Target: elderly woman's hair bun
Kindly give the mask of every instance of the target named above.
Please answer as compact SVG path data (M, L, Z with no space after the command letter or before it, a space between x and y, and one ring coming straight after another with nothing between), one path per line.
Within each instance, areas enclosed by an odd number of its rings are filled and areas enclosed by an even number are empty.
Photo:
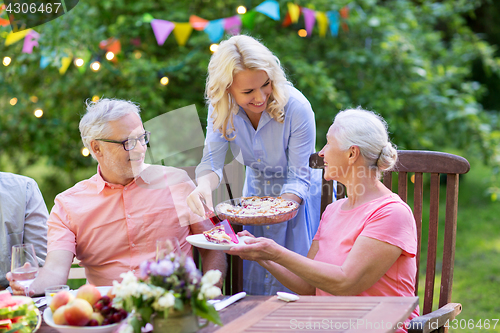
M390 142L387 129L387 124L383 118L374 112L364 110L358 107L357 109L349 109L339 112L335 118L332 128L332 131L341 149L346 150L353 146L359 147L361 153L365 159L368 166L376 171L379 177L381 171L387 170L393 167L397 160L397 151L395 146Z
M379 157L376 164L379 170L382 171L388 170L392 168L395 164L397 160L397 151L393 144L391 142L387 142L385 146L383 147Z

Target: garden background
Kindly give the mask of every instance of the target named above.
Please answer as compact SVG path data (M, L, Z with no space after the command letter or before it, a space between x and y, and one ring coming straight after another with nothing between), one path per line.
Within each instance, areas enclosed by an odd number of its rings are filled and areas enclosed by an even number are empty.
M23 40L5 46L11 30L10 25L0 26L0 107L0 170L31 176L38 182L49 211L57 194L96 172L96 162L83 155L77 124L85 109L84 100L106 97L133 100L141 105L143 121L195 103L202 126L206 124L207 109L203 98L207 66L211 55L210 46L220 40L220 19L235 17L237 7L243 4L247 9L240 32L257 37L278 56L292 83L309 99L316 114L318 150L324 145L327 130L338 110L358 106L378 112L388 121L392 139L400 149L417 149L447 151L463 156L471 162L471 171L461 178L454 283L452 300L463 304L463 311L459 319L479 321L500 319L500 271L500 205L499 201L500 133L499 111L500 107L500 60L497 46L500 42L499 3L492 0L408 0L376 1L311 0L279 1L279 20L268 10L256 10L263 1L257 0L130 1L126 0L82 0L67 14L33 29L40 35L31 53L23 52ZM163 43L159 43L151 26L152 18L166 26L165 20L178 26ZM206 20L212 30L192 30L183 44L178 33L187 33L185 25L193 15ZM308 9L328 17L327 30L323 31L318 18L307 36L303 38ZM166 163L176 166L196 165L196 158L190 153L172 156ZM480 327L452 330L456 332L500 331L499 323L495 329ZM101 68L94 72L88 65L98 60ZM106 60L106 53L111 50L116 54L112 61ZM82 67L75 66L77 57L85 61ZM35 117L34 110L42 110L42 117ZM167 76L168 84L159 83ZM0 18L7 18L5 11Z

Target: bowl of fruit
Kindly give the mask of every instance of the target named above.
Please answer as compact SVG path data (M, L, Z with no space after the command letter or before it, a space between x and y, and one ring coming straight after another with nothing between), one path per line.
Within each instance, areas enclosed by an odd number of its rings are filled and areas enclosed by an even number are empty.
M113 296L110 292L111 288L107 287L96 287L90 284L86 284L79 288L76 292L70 291L61 291L54 295L51 302L44 312L43 317L46 324L54 328L61 333L110 333L114 331L122 320L126 318L128 314L125 310L119 309L115 309L112 305L112 300ZM108 290L107 294L104 292Z

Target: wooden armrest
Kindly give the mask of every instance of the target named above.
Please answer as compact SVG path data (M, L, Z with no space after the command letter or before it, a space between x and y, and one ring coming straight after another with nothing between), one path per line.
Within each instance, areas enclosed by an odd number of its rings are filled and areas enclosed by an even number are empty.
M462 311L462 305L459 303L448 303L442 307L437 310L422 316L420 316L411 320L410 325L408 329L408 333L428 333L438 329L446 324L451 325L451 321Z

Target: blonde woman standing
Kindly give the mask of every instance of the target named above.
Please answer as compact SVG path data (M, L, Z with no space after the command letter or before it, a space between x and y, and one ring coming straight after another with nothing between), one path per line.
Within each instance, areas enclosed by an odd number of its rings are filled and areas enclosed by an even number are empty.
M246 166L246 175L243 196L279 196L301 203L298 215L290 221L268 226L246 226L245 230L257 236L267 237L294 252L306 255L319 223L319 211L321 171L309 169L309 155L315 151L315 128L314 113L309 102L287 79L277 57L268 49L252 37L240 35L221 42L209 63L206 90L206 97L209 107L204 155L196 171L198 186L188 198L188 204L194 212L200 215L204 214L201 198L208 202L212 202L211 193L219 185L228 145L238 161ZM270 295L287 289L265 269L254 262L244 261L244 290L251 294Z

